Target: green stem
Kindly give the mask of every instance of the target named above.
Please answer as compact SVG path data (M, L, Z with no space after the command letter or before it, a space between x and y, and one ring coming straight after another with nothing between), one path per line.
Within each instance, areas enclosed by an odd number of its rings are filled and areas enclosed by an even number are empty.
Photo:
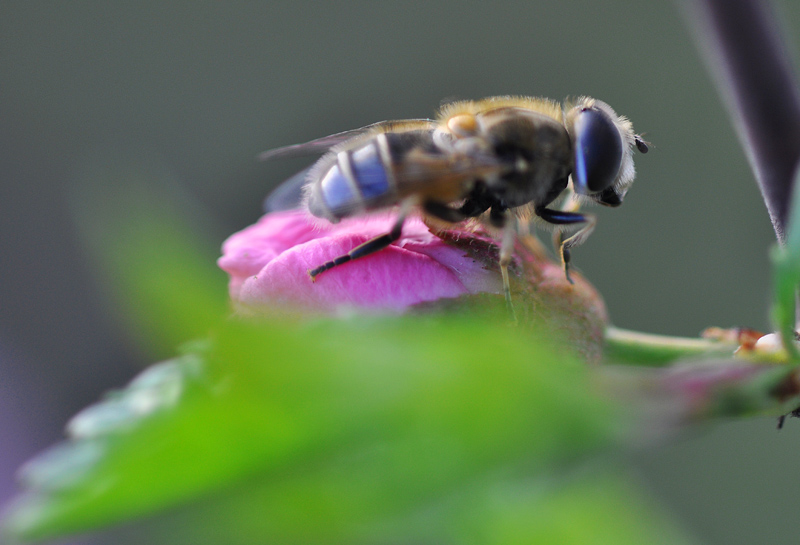
M611 327L607 327L605 341L606 341L605 356L609 363L655 367L666 366L680 359L694 358L731 357L738 345L710 339L676 337L643 333Z

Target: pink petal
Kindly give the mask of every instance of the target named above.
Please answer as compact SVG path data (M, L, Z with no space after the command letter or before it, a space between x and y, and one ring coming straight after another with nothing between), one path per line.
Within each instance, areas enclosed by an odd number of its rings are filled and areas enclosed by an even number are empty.
M225 242L219 264L231 277L229 289L233 300L246 308L262 307L277 303L285 303L329 311L344 307L353 307L401 311L407 307L422 302L480 292L501 293L502 285L498 273L487 270L478 262L465 255L464 251L449 245L432 233L418 217L409 218L404 224L402 237L388 248L325 272L312 281L306 271L348 252L363 242L389 231L395 219L391 214L374 215L349 219L334 225L311 217L304 212L291 211L268 214L257 223L232 236Z

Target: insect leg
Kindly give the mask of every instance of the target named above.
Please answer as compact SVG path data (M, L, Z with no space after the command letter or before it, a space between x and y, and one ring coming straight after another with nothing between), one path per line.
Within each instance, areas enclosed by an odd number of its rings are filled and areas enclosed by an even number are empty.
M496 204L491 207L489 215L489 221L495 227L503 229L502 240L500 250L499 263L503 280L504 294L508 309L513 321L516 322L516 316L511 299L510 283L508 271L508 267L511 262L515 242L518 229L516 216L506 207L500 204Z
M571 225L583 223L585 225L569 237L560 241L559 249L563 265L566 278L571 284L574 283L570 277L569 272L569 264L571 259L570 248L577 246L583 243L595 228L596 223L596 219L594 215L577 213L573 212L552 210L545 207L536 207L535 211L536 215L549 223L556 225Z
M566 190L567 194L558 210L562 212L567 212L576 213L580 210L581 204L571 185ZM563 254L561 251L565 238L563 229L556 229L553 234L552 241L554 247L558 249L563 262ZM572 283L568 273L565 268L565 273L568 279ZM569 251L567 251L567 259L570 259Z
M491 212L492 222L495 226L503 228L503 236L501 245L499 262L503 283L505 298L509 312L513 321L516 322L516 316L511 299L510 284L508 267L511 262L517 230L517 219L508 209L493 205ZM461 208L455 209L436 201L428 201L423 204L423 209L431 215L448 222L457 222L479 214L486 210L489 206L484 206L479 202L473 202L469 198Z
M352 249L347 253L308 271L309 275L313 282L318 275L334 267L365 256L375 253L387 247L400 238L404 221L414 204L416 204L416 199L410 199L402 202L398 216L390 232L373 238Z
M499 263L503 282L504 293L507 306L513 322L517 321L516 315L511 298L510 283L508 269L512 259L517 232L517 222L516 217L511 211L506 210L504 215L505 217L501 246Z

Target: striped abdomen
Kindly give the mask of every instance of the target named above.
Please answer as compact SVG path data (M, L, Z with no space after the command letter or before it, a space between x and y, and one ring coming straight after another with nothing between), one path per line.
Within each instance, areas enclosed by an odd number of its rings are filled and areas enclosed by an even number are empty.
M309 176L308 208L313 215L335 221L359 213L397 204L400 198L412 191L415 184L404 178L402 164L412 150L418 150L427 155L441 155L441 151L434 145L431 130L412 130L407 132L379 133L367 139L360 139L356 145L328 153L314 166Z

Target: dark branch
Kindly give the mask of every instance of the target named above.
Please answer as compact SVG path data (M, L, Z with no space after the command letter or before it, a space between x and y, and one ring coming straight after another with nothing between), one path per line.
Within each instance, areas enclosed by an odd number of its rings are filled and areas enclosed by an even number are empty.
M784 41L771 6L766 0L685 0L686 14L692 26L718 88L726 103L761 190L779 242L784 243L789 217L789 206L794 176L800 159L800 94Z

